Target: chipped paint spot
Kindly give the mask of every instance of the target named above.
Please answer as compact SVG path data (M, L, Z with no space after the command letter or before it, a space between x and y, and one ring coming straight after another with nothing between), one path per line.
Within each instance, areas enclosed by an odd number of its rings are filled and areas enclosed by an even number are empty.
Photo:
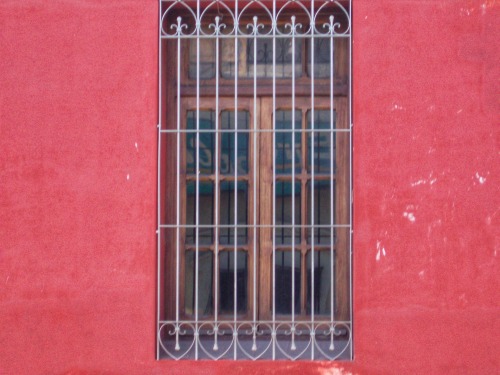
M323 369L318 369L318 373L321 375L353 375L353 373L344 369L345 368L340 367L338 368L327 368L329 369L321 368Z
M486 181L486 177L480 176L478 172L476 172L475 176L478 180L480 184L484 184Z
M422 280L424 278L425 274L425 270L422 270L419 272L419 276Z
M412 223L416 221L416 219L413 213L409 212L404 212L403 215L405 217L411 222L412 222Z
M131 175L127 174L126 179L129 180L130 180L130 176Z
M411 183L411 185L412 187L417 186L422 184L426 184L428 182L425 180L421 180L423 179L419 180L415 182Z
M419 185L423 185L427 184L432 185L437 182L437 178L433 177L433 172L431 172L428 177L429 178L422 178L416 181L410 183L412 187L418 186ZM429 152L430 154L430 151Z
M394 103L391 108L391 111L395 111L397 110L402 111L400 110L405 110L405 108L401 105L397 103Z
M136 149L136 151L138 151L138 144L136 141L134 145Z
M382 256L386 257L386 253L385 246L384 248L381 244L381 241L377 241L376 248L377 248L376 261L380 261L381 257Z

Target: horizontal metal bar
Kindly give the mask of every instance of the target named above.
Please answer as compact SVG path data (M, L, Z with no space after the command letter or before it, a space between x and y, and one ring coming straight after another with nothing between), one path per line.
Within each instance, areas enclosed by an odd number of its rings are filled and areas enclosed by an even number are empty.
M183 129L179 130L175 129L164 129L159 131L162 133L186 133L190 134L205 133L211 133L215 134L222 133L232 133L230 134L239 133L288 133L313 133L350 133L352 129L298 129L294 130L290 129L256 129L258 130L250 129L221 129L217 130L213 129L202 129L198 130L194 129Z
M266 224L244 225L225 224L213 225L201 224L197 225L193 224L183 224L179 225L173 224L161 224L157 229L182 228L203 228L207 229L214 228L285 228L324 228L349 228L352 226L349 224L336 224L332 225L328 224L320 225L319 224L315 225L299 224L291 225L275 225L271 224L267 225Z
M239 35L230 34L226 35L222 34L217 35L219 36L211 35L179 35L162 34L161 39L190 39L194 40L199 39L213 39L217 37L220 39L229 39L233 38L244 39L253 39L255 35L247 34L237 34ZM311 39L314 35L314 39L328 38L349 38L351 34L313 34L307 33L309 34L295 34L296 39ZM258 35L258 39L270 39L274 38L279 39L281 38L285 39L289 39L291 35L277 35L273 38L273 35Z

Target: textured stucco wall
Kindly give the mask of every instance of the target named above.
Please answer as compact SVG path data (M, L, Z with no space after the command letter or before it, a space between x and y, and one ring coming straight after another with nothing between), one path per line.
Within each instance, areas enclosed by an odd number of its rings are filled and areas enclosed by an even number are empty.
M264 373L341 374L394 374L493 373L499 370L500 325L499 320L500 199L499 188L499 2L492 0L354 0L354 257L355 359L352 363L155 362L155 250L157 78L157 4L156 0L3 1L0 5L0 374L63 374L67 373L144 374L260 374Z

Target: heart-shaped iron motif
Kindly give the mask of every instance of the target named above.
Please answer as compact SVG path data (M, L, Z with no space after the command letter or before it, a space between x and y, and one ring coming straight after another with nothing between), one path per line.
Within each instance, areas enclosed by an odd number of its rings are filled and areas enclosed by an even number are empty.
M305 358L304 354L309 350L311 350L311 345L312 341L310 332L310 328L307 324L301 323L280 323L276 328L276 345L281 353L288 359L295 360Z
M213 360L218 360L226 356L230 351L234 343L234 326L229 323L225 323L205 322L199 326L199 346L204 354ZM231 357L225 357L227 358L233 358Z
M255 360L265 356L271 347L272 343L272 337L271 335L272 329L271 325L265 324L244 323L238 326L238 339L237 341L238 347L248 359Z
M194 325L187 323L164 323L159 329L158 341L161 347L166 354L173 359L178 360L185 358L192 349L195 343L195 338L193 334L194 330Z

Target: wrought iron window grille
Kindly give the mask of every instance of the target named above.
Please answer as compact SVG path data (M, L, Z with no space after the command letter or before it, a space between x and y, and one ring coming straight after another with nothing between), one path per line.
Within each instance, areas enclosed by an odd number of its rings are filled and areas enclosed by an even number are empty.
M337 360L352 359L352 191L351 42L351 0L233 0L159 0L159 76L157 274L157 359Z

